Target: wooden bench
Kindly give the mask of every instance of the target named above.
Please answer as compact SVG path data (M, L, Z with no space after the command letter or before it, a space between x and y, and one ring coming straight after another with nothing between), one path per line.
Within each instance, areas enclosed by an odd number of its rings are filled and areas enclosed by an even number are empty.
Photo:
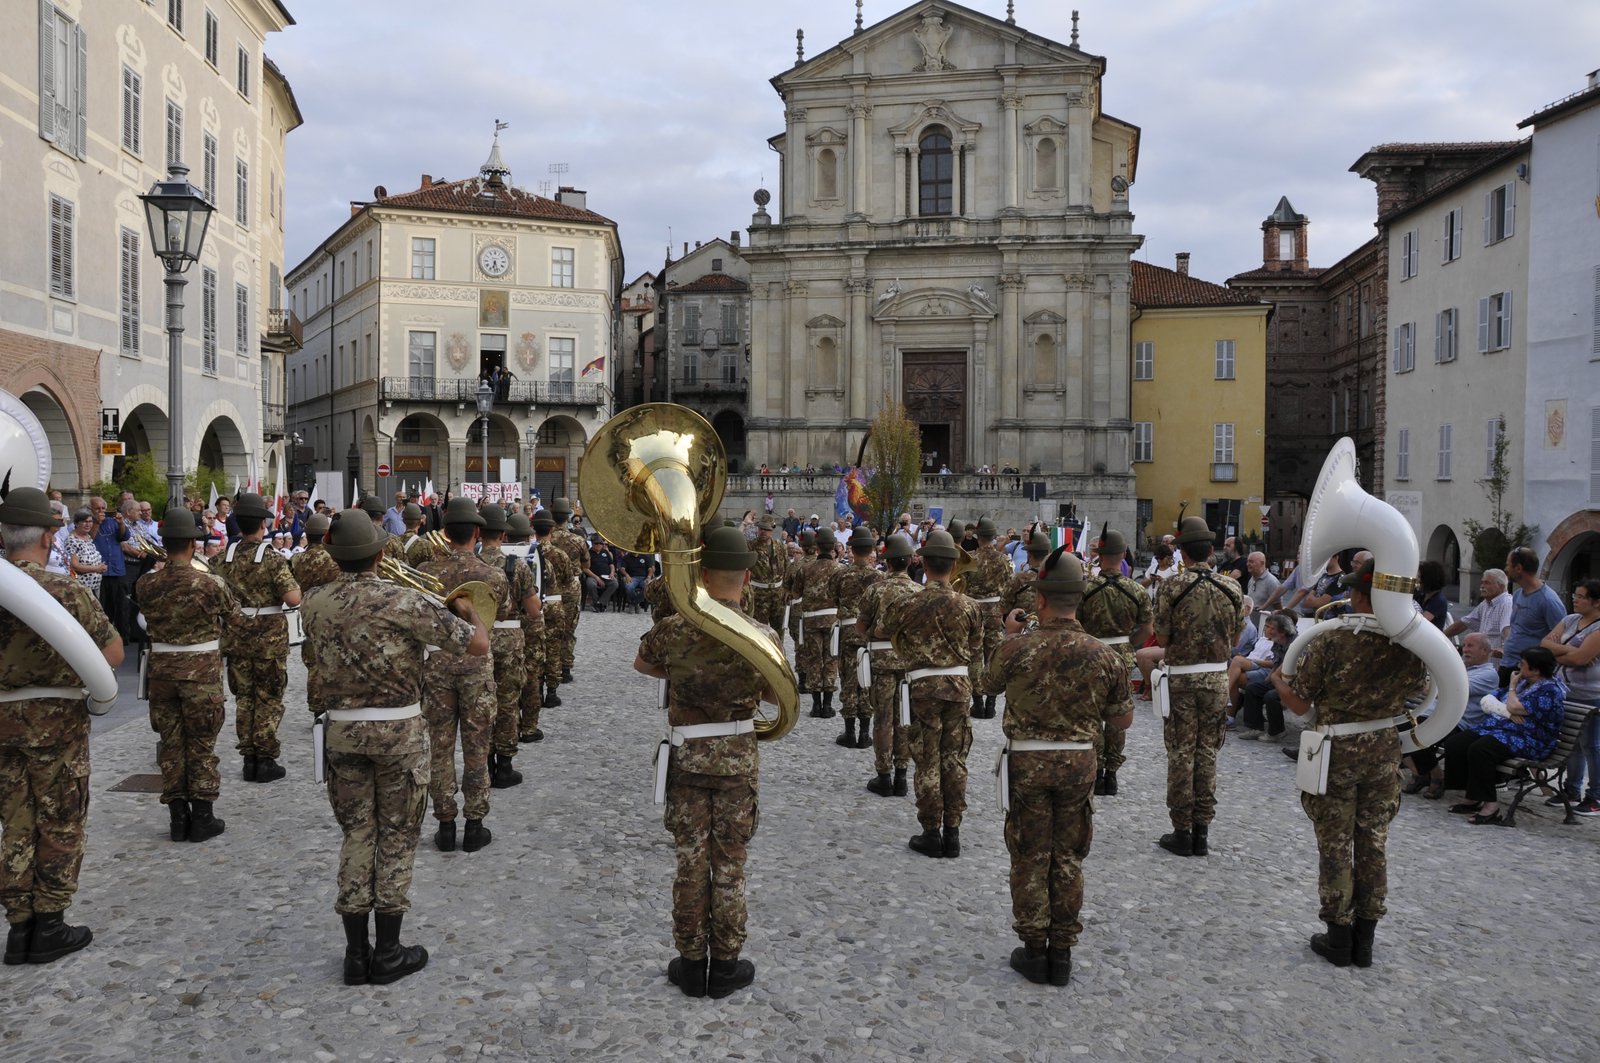
M1565 814L1563 822L1569 825L1578 821L1572 809L1573 803L1564 785L1567 761L1576 748L1583 728L1597 707L1579 702L1568 701L1565 706L1560 737L1551 756L1538 761L1517 757L1507 759L1498 765L1499 773L1508 777L1501 785L1518 787L1517 793L1504 814L1506 825L1513 825L1516 811L1526 795L1537 788L1553 786L1562 797Z

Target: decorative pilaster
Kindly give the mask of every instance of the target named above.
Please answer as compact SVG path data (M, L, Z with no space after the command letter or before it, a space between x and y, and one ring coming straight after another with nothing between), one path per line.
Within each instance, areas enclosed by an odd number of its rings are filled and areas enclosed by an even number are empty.
M1016 271L1000 274L999 283L1001 294L1001 355L995 359L997 367L996 387L1001 399L1000 417L1007 420L1015 419L1021 406L1021 392L1026 380L1021 330L1021 298L1026 286L1025 277Z
M867 419L869 380L868 368L869 354L868 344L870 324L868 300L872 290L872 281L864 276L851 276L843 283L849 298L847 331L850 363L848 378L847 416L854 421ZM864 260L854 267L864 269Z
M851 129L849 149L852 172L851 196L849 207L849 217L865 218L868 212L869 152L868 148L867 119L871 114L872 108L864 100L856 100L848 105L847 112L851 120Z
M1004 136L1004 155L1003 172L1004 194L1004 211L1015 212L1019 207L1019 172L1020 168L1018 154L1020 111L1023 104L1023 96L1009 87L1000 98Z

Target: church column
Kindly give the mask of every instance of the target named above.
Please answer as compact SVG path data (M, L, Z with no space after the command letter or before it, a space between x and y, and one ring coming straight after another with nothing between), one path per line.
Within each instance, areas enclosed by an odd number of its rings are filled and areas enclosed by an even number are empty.
M894 154L894 187L893 192L894 220L898 222L907 217L907 206L905 200L905 190L907 182L907 173L909 150L897 145Z
M1003 175L1005 199L1004 209L1014 211L1019 206L1019 163L1018 152L1020 112L1023 101L1020 93L1008 89L1002 96L1004 136L1004 152Z
M1091 331L1089 319L1091 311L1086 293L1091 281L1085 274L1076 273L1065 276L1067 291L1066 328L1069 396L1077 400L1062 403L1061 415L1070 418L1089 419L1093 385L1092 372L1092 358L1088 357L1086 349Z
M805 326L805 302L808 285L804 280L790 280L785 285L785 348L788 353L787 370L784 374L786 398L784 413L787 422L784 433L785 446L788 461L805 460L809 453L809 436L796 436L790 426L804 419L806 388L813 369L811 362L813 354L808 348ZM806 439L805 447L797 446L797 437ZM803 448L807 454L798 453Z
M784 156L783 207L780 219L785 222L804 213L799 209L802 202L800 177L806 160L806 111L802 108L793 108L786 112L789 129Z
M868 198L867 191L869 150L866 120L872 109L863 101L854 101L847 108L852 121L849 148L852 172L852 190L849 210L852 215L867 216Z
M1002 330L1001 351L995 360L999 395L1001 400L1000 416L1005 419L1015 419L1021 406L1021 395L1028 373L1026 368L1027 352L1022 350L1021 309L1021 298L1025 288L1025 279L1021 273L1007 272L1000 275Z
M1073 90L1068 93L1067 168L1067 202L1069 206L1092 206L1091 184L1093 179L1093 113L1082 90Z
M872 286L871 280L858 274L865 268L864 260L852 264L854 275L845 280L844 287L849 296L848 329L848 354L849 360L847 408L847 417L852 420L865 420L868 416L869 375L868 371L869 351L868 345L870 324L868 312L868 299Z

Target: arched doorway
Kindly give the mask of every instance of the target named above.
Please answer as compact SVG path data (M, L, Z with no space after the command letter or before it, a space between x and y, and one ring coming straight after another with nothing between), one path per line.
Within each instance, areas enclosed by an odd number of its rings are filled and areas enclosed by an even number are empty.
M729 472L736 473L744 471L746 452L746 436L744 419L734 410L725 410L715 415L712 421L713 428L722 444L728 458Z
M442 421L430 413L413 413L403 419L395 429L390 465L393 469L393 476L410 491L423 491L431 481L435 486L435 497L441 497L450 486L449 455L449 434Z
M1569 601L1571 589L1578 582L1585 579L1600 578L1600 531L1582 531L1566 541L1550 561L1546 578L1562 597L1564 602Z
M583 427L576 419L566 416L553 416L545 421L538 430L533 458L533 477L532 490L537 492L543 505L548 506L555 497L570 497L576 489L576 474L587 439Z
M70 422L62 406L51 393L40 387L36 387L21 395L21 401L40 422L49 444L51 459L51 486L71 492L84 484L76 443ZM98 470L94 470L94 475L89 479L98 479Z
M165 411L147 402L136 407L122 419L119 439L124 445L124 456L114 462L113 479L122 479L126 465L127 460L143 455L151 457L156 473L164 476L167 471L169 422Z
M521 478L521 446L518 426L504 414L495 413L486 418L477 417L468 425L464 481L498 483ZM484 476L485 438L487 423L487 443L488 475Z
M1465 602L1472 600L1470 591L1474 584L1474 575L1471 556L1465 559L1465 569L1459 541L1454 530L1447 525L1441 524L1436 527L1429 538L1424 559L1438 562L1444 566L1448 578L1456 578L1458 586L1459 601Z
M198 465L222 472L243 482L249 478L250 471L248 465L249 457L242 434L230 417L217 417L210 422L202 436L198 456Z

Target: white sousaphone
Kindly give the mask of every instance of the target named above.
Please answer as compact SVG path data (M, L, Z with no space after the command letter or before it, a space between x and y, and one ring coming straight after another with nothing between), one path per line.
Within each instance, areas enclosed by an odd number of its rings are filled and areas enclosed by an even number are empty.
M0 558L0 608L21 619L57 651L77 673L88 693L88 711L96 715L104 715L118 697L118 681L98 646L73 616L29 576ZM36 486L42 490L48 488L51 464L48 438L36 417L17 397L0 390L0 481L11 487Z
M1299 562L1302 573L1321 573L1331 556L1350 547L1371 550L1375 565L1371 595L1373 615L1333 617L1301 632L1287 650L1280 671L1292 678L1302 652L1320 635L1336 628L1378 631L1422 660L1431 677L1427 701L1414 713L1396 717L1403 753L1435 745L1455 728L1466 707L1468 680L1462 660L1450 641L1416 609L1412 593L1418 564L1418 542L1408 520L1393 507L1363 490L1357 479L1357 459L1353 442L1347 436L1338 441L1324 463L1306 513ZM1433 713L1424 720L1415 718L1431 709Z

